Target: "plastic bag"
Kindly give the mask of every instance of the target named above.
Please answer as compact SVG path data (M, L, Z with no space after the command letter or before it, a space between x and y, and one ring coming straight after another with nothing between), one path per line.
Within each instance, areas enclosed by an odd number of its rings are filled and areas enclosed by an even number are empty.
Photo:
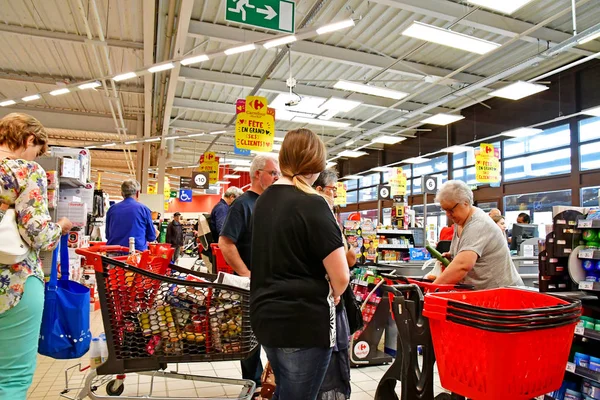
M424 264L422 268L422 270L424 270L433 266L433 269L424 275L425 279L435 280L435 278L439 277L442 272L442 263L434 259L430 259L432 260L427 260Z

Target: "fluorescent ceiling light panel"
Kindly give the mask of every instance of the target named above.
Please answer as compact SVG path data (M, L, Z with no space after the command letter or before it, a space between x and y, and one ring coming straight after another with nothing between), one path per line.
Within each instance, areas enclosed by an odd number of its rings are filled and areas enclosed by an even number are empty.
M4 107L7 106L13 105L16 104L16 101L12 100L6 100L1 102L0 101L0 106Z
M167 70L175 68L173 63L165 63L167 64L163 64L155 66L148 68L148 72L153 73Z
M89 149L94 149L98 147L96 146L87 146L84 148Z
M596 107L588 109L581 111L581 113L586 115L599 116L600 118L600 106L599 106L597 107ZM1 106L3 104L1 103L0 103Z
M338 156L343 157L353 158L357 158L365 155L368 154L367 152L351 150L344 150L338 154Z
M70 92L70 89L68 88L62 88L50 92L49 94L53 96L56 96L68 93Z
M577 42L580 44L584 44L589 42L598 38L600 38L600 32L596 32L598 33L593 33L583 38L579 41Z
M292 122L307 123L309 124L323 126L339 128L349 127L351 123L344 123L333 121L315 119L315 118L298 117L294 117L292 121Z
M529 128L521 127L523 128L518 128L513 130L505 131L507 132L502 132L502 135L507 136L518 138L526 137L534 135L543 132L543 130L541 129L533 128Z
M518 100L523 98L543 91L549 89L548 86L521 81L518 81L503 88L489 93L490 96L499 97L514 100Z
M441 113L430 117L422 121L422 123L437 125L441 125L441 126L450 124L457 121L464 119L465 117L461 115L457 115L445 114Z
M242 176L234 174L233 174L228 174L224 175L224 178L229 179L238 179Z
M42 97L38 94L34 94L34 95L27 96L22 98L23 101L27 102L39 99Z
M239 166L234 168L234 171L239 172L250 172L250 167L247 167Z
M455 145L442 149L441 151L443 152L457 154L469 151L474 151L473 147L467 146Z
M407 28L402 34L408 36L415 38L466 51L478 54L484 54L500 47L500 44L495 43L467 35L459 33L414 21L412 25Z
M355 180L360 179L363 177L359 175L347 175L340 179L349 180Z
M210 132L211 135L215 135L225 133L227 132L224 130L220 130L222 131L216 131Z
M227 55L231 55L245 52L253 50L256 48L255 44L247 44L249 45L245 45L228 49L223 52Z
M361 93L398 100L399 100L409 95L407 93L386 88L359 83L342 80L340 80L334 84L334 88L349 91Z
M403 163L416 164L420 164L429 161L430 159L423 157L411 157L413 158L409 158L403 161Z
M92 89L101 86L101 83L98 81L93 81L95 82L90 82L79 85L78 88L81 90Z
M161 140L161 138L159 137L155 137L157 138L146 139L145 142L156 142Z
M134 72L130 72L122 74L121 74L114 77L111 79L118 82L119 81L127 80L133 78L137 76L138 75Z
M336 23L330 24L317 29L316 32L319 35L332 32L350 27L355 25L355 23L353 19L350 19L342 21Z
M103 144L102 147L111 147L116 146L116 143L110 143L106 144Z
M194 56L181 60L180 63L185 66L201 62L208 61L209 57L206 55L197 55L199 56Z
M331 168L337 165L337 163L335 162L327 162L326 166L327 170L329 168Z
M297 39L295 36L291 35L292 36L287 36L272 40L267 42L263 44L264 48L268 49L282 45L283 45L295 42Z
M361 104L361 102L337 98L331 98L322 104L321 108L324 108L328 110L335 110L341 112L348 112L352 110Z
M169 136L171 137L166 137L165 140L174 140L180 138L180 136Z
M372 168L371 171L378 172L387 172L392 168L388 167L374 167L376 168Z
M391 136L385 135L383 135L372 139L373 144L374 143L379 143L388 144L393 145L391 144L396 144L405 140L407 139L404 137Z
M503 13L507 14L511 14L518 10L518 9L531 2L533 0L466 0L470 3L489 9L497 11Z
M202 136L205 134L203 133L195 133L197 134L193 134L187 135L188 139L190 137L197 137Z
M131 141L127 141L123 143L127 145L136 144L140 142L141 141L135 140Z

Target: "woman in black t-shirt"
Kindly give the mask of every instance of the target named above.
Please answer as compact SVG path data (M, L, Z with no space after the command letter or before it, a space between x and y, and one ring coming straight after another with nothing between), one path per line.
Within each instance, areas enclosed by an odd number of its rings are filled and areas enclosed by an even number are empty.
M273 399L292 400L312 400L316 398L327 369L336 337L335 306L348 284L349 274L340 230L325 200L310 187L326 165L326 149L321 140L310 130L300 129L288 132L280 150L279 159L282 177L258 198L253 215L251 295L251 320L253 329L259 341L264 347L276 377L277 388Z

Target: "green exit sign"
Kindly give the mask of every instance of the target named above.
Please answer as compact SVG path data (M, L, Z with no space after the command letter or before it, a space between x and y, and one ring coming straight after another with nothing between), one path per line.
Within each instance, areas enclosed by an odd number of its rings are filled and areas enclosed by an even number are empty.
M227 21L249 25L281 32L294 33L295 29L295 2L287 0L227 0L226 14L225 18Z

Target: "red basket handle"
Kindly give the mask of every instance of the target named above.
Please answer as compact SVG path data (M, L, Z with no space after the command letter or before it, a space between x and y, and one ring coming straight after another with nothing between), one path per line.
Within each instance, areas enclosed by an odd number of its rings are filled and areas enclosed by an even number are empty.
M101 273L103 272L102 262L101 253L120 252L127 253L130 251L127 247L115 245L111 245L107 246L94 246L86 248L79 248L75 249L76 254L84 256L86 260L87 265L93 266L94 270Z

